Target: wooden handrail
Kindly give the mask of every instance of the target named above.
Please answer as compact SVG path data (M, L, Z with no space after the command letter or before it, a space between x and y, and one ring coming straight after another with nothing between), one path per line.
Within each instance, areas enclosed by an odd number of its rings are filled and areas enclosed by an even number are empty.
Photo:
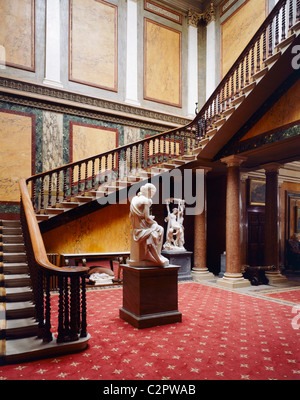
M44 244L36 218L25 180L21 179L19 182L21 196L20 217L26 252L36 314L36 319L38 323L38 336L46 342L53 341L53 336L51 330L51 307L50 284L50 278L54 276L58 279L59 294L58 305L58 317L57 342L64 342L75 341L79 339L79 334L82 338L87 336L86 301L86 286L85 281L88 269L87 267L58 267L49 262L46 252Z
M70 268L66 267L58 267L50 263L47 255L41 233L39 228L30 197L28 192L26 183L25 179L20 179L19 183L20 191L27 222L29 232L34 255L36 263L42 268L54 274L59 275L68 274L73 275L85 273L89 270L85 267L74 267Z

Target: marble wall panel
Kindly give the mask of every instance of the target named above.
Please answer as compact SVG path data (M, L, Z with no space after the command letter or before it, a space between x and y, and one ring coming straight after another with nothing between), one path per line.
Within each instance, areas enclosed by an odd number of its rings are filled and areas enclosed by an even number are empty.
M221 71L222 77L226 74L255 33L266 17L266 4L265 0L252 0L246 2L221 24L221 59L222 57Z
M70 161L74 162L92 156L114 149L118 146L118 130L110 128L74 122L70 122ZM88 163L88 176L92 176L92 163ZM74 174L74 181L77 182L78 178L78 171L76 167ZM112 168L112 160L110 156L107 165L109 170ZM101 169L104 170L105 166L105 158L103 158L101 162ZM96 164L96 168L100 169L98 164ZM85 173L82 167L81 173Z
M81 83L114 91L117 91L118 82L117 81L117 21L118 7L101 0L70 0L70 78L70 80Z
M18 181L22 178L29 178L34 172L34 154L32 154L32 148L34 148L34 140L35 116L30 114L0 109L0 185L1 189L0 198L0 202L19 202L20 196Z
M174 106L181 107L181 54L181 32L145 18L144 23L144 99L150 100Z
M34 61L34 12L35 0L0 0L0 45L5 46L6 64L12 66L19 68L33 71L35 62Z

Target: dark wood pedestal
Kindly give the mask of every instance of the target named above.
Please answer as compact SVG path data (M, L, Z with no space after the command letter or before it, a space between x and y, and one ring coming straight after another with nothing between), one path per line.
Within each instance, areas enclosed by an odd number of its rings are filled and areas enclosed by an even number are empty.
M120 317L135 327L139 329L178 322L182 322L182 315L178 310L178 269L181 267L172 265L165 267L134 267L127 265L123 265L123 306L120 310Z

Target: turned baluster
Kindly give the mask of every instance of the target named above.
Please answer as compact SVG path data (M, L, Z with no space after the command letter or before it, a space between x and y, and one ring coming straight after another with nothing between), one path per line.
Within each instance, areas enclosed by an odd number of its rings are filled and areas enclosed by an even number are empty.
M272 56L273 52L273 21L271 21L269 25L268 34L269 37L267 38L269 39L268 42L268 57Z
M80 162L78 165L78 194L81 194L81 169L82 165Z
M87 335L87 316L86 297L86 289L85 280L85 276L84 274L81 278L81 332L80 337L86 337Z
M129 160L130 168L130 173L132 171L133 163L133 154L132 153L133 147L131 147L129 148L130 152L130 162Z
M275 27L275 48L279 43L279 9L276 14Z
M65 201L67 197L67 171L65 168L63 171L63 200Z
M254 58L255 44L253 44L251 50L251 76L253 76L255 72L254 62Z
M267 28L265 28L263 34L263 63L266 59L266 32Z
M246 65L245 70L246 68L245 73L245 85L247 86L249 83L249 50L246 55Z
M151 141L149 141L151 140L147 141L145 145L146 145L146 166L149 167L150 167L150 145Z
M88 187L88 161L86 161L85 164L85 176L84 187L84 191L87 191Z
M296 3L296 22L300 21L300 0L297 0Z
M59 343L64 342L65 338L64 323L64 282L63 277L59 276L58 278L59 296L59 305L58 309L59 313L58 318L58 328L57 343Z
M244 87L244 58L241 63L241 68L240 83L240 87L242 91Z
M142 170L144 168L145 152L145 144L144 141L141 145L142 149L141 147L141 166Z
M136 169L138 169L139 161L139 145L136 145Z
M57 171L56 174L57 179L56 186L56 203L59 203L59 194L60 178L60 171Z
M105 181L107 181L107 177L108 163L108 156L106 153L105 158Z
M42 176L41 179L41 203L40 208L43 209L44 209L44 176Z
M71 178L70 176L71 184L71 196L75 195L74 194L74 166L71 166L70 168L70 172Z
M256 71L259 71L260 69L260 38L261 40L260 36L257 41L257 58L256 67Z
M78 279L77 277L71 277L71 296L70 323L70 340L73 341L78 340L78 329L79 325L78 316L78 292L79 288Z
M69 340L70 328L69 307L69 279L67 276L64 280L64 331L65 339L65 341L67 336Z
M102 157L99 157L99 164L98 179L99 182L97 183L101 184L101 180L102 168Z
M166 152L166 136L164 136L163 139L163 161L167 161Z
M239 87L239 64L236 69L236 89L235 96L239 96L239 90L240 92Z
M51 198L52 182L52 173L50 173L49 176L48 192L48 207L51 207Z
M157 156L158 163L160 162L161 158L161 142L160 144L161 139L159 136L158 141L158 158Z
M95 187L95 159L93 159L92 162L92 184L91 182L92 186L92 189L96 188Z
M52 341L51 324L51 309L50 288L50 276L46 273L45 280L45 322L43 340L44 342L48 342Z
M293 25L293 0L289 0L289 30Z
M285 40L286 36L286 0L285 0L282 7L282 31L281 40Z

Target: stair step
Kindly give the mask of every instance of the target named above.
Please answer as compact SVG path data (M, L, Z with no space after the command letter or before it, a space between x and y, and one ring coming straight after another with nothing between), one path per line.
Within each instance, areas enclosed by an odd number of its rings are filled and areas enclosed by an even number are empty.
M36 218L38 222L42 221L47 220L49 219L49 215L43 214L36 214Z
M7 262L15 263L22 262L27 262L27 258L26 253L22 252L18 253L3 253L3 259L4 263Z
M29 275L27 274L7 274L9 275L5 275L5 281L4 283L6 288L15 287L27 287L31 284L31 280Z
M77 201L82 204L82 203L86 203L91 201L95 199L91 196L86 196L82 195L80 196L76 196L75 199Z
M268 67L266 67L256 72L251 78L252 81L256 81L256 82L262 78L268 71L269 70Z
M4 359L6 364L14 364L22 362L35 360L47 357L56 357L62 355L80 351L84 350L88 346L88 342L90 338L90 334L86 336L88 337L80 338L75 342L57 343L55 339L48 343L43 342L43 340L36 337L30 337L11 340L6 341L6 350Z
M21 225L20 220L0 220L0 226L2 225L4 227L17 227L17 228L21 227Z
M4 243L2 244L3 252L6 253L15 253L24 252L25 250L25 248L24 243Z
M65 209L78 207L81 204L78 202L65 201L60 203L59 202L59 207L63 208Z
M107 195L107 191L105 190L106 191L100 190L92 190L94 191L90 191L88 192L90 196L93 196L93 200L95 198L101 197Z
M2 243L23 243L24 241L24 239L22 235L0 235L0 241L4 242Z
M2 270L5 275L14 274L27 274L29 270L29 268L27 263L15 263L11 262L13 263L2 263Z
M6 305L6 318L7 320L14 319L25 318L34 317L35 315L35 308L32 302L30 301L22 301L18 302L7 302Z
M166 162L168 163L164 163L162 164L164 168L170 169L174 169L176 166L174 164L170 163Z
M246 94L241 94L232 101L232 105L236 107L238 105L241 103L242 103L246 96L244 95Z
M7 287L6 290L6 294L5 298L7 303L18 302L24 302L32 300L33 296L33 295L32 291L30 287Z
M27 317L29 318L22 318L7 320L6 324L5 335L6 340L12 340L33 336L37 336L38 330L38 324L36 320L32 317Z
M60 214L64 212L64 209L62 208L50 207L45 209L46 214L51 215L56 215Z
M18 236L22 234L22 230L21 227L7 226L3 226L2 229L2 234L6 236L7 235L16 235Z

